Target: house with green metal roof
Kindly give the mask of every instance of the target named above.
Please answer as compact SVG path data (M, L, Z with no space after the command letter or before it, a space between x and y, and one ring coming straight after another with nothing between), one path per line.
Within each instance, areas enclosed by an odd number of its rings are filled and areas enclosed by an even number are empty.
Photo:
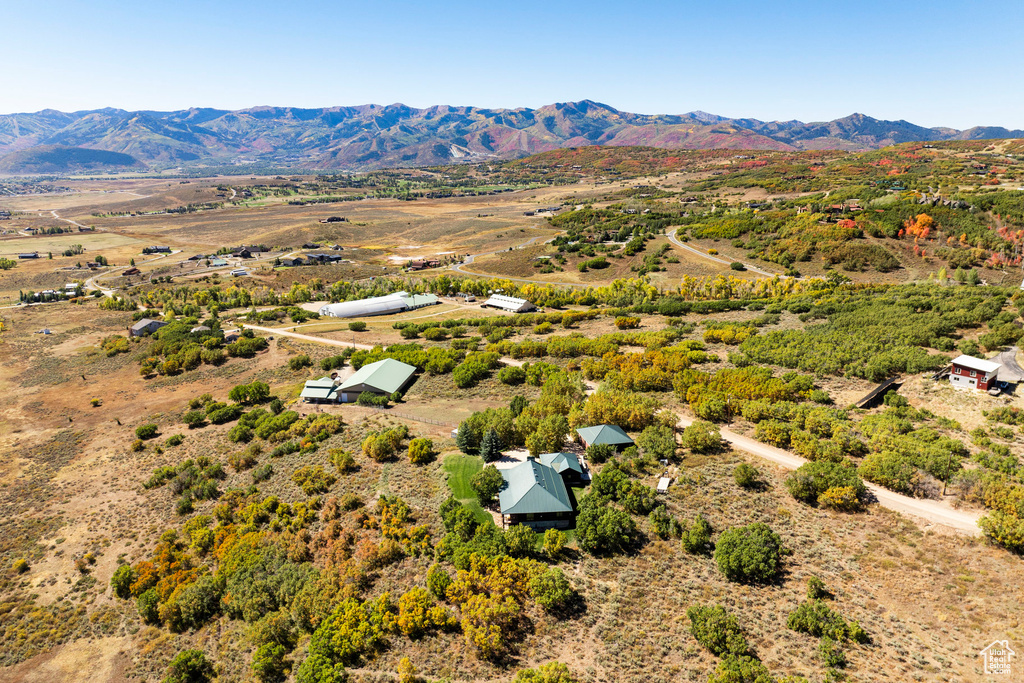
M620 451L630 446L634 445L634 441L619 427L614 425L600 425L596 426L579 428L575 431L585 447L588 448L593 445L600 444L607 444Z
M409 382L416 370L414 366L392 359L384 359L363 366L350 377L341 383L338 389L341 402L352 402L357 400L360 393L367 392L389 395L402 390Z
M540 463L549 466L562 476L563 480L571 484L583 484L585 479L584 469L578 457L574 453L559 452L541 454L538 459Z
M300 396L303 401L307 403L336 403L339 399L337 388L336 381L330 377L324 377L316 380L310 380L306 382Z
M505 482L499 493L499 503L504 527L522 523L534 529L559 528L568 528L572 525L574 514L569 494L561 475L553 468L531 458L511 468L500 470Z

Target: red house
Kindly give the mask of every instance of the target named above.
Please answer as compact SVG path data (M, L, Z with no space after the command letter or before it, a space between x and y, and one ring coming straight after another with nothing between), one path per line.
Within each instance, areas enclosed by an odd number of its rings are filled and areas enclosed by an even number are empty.
M995 382L1000 364L966 355L962 355L953 359L950 377L950 382L952 386L988 391Z

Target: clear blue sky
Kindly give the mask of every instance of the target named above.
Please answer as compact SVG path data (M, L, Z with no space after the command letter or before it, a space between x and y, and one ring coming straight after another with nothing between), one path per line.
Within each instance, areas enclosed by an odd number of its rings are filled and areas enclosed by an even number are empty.
M231 0L213 1L3 0L0 45L0 113L109 107L168 110L197 106L237 109L258 105L310 107L399 102L419 107L435 104L517 107L591 98L629 112L680 113L700 109L725 116L776 119L826 120L857 112L931 126L1001 125L1024 129L1024 1L928 2L891 0L787 2L623 2L587 1L454 2Z

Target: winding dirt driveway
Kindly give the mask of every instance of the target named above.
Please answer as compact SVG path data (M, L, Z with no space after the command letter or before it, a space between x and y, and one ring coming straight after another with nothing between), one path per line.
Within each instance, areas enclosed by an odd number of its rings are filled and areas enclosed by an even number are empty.
M872 497L883 507L924 520L928 523L947 527L970 536L980 536L982 531L976 526L981 513L954 509L944 502L926 499L918 499L893 492L871 483L865 482ZM720 432L723 439L735 448L758 456L793 471L808 461L787 451L760 442L722 427ZM681 417L678 424L681 429L694 423L694 418Z

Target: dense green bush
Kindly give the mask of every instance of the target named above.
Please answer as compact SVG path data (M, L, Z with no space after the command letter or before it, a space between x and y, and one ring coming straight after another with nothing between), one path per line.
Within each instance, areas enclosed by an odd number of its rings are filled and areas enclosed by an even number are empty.
M526 372L523 368L515 366L508 366L501 369L498 374L499 381L510 386L517 386L523 384L526 380Z
M698 453L709 453L714 452L722 447L722 438L718 427L710 422L698 420L683 430L681 437L682 446Z
M488 465L470 479L470 485L483 505L489 505L495 500L500 490L504 484L504 479L498 469L492 465Z
M214 678L214 667L201 650L192 649L183 651L174 657L169 666L167 676L163 679L163 683L206 683Z
M822 506L842 508L855 508L859 506L859 501L865 494L866 488L854 465L850 461L835 462L822 460L803 464L786 479L786 486L791 495L798 500L812 506ZM844 492L851 501L847 506L835 503Z
M764 523L756 522L749 525L729 529L722 533L716 545L714 556L717 564L723 575L730 580L739 582L762 583L773 581L781 569L782 539Z
M734 478L736 483L743 488L750 489L757 488L761 483L760 472L754 467L746 463L740 463L734 470Z
M625 551L632 547L639 538L639 532L633 520L629 514L610 505L606 498L592 492L584 497L579 507L576 531L578 546L585 551L594 554L612 554Z
M698 643L718 657L726 654L743 655L748 653L749 647L735 617L727 613L724 607L719 605L703 606L694 605L688 608L687 615L690 621L690 631Z
M158 433L158 428L156 424L145 424L147 425L142 425L136 428L135 433L137 438L143 440L148 440L154 438Z
M686 552L692 554L702 554L708 552L711 547L711 539L713 530L707 519L703 515L698 514L697 518L690 524L686 528L682 533L681 538L681 545Z

